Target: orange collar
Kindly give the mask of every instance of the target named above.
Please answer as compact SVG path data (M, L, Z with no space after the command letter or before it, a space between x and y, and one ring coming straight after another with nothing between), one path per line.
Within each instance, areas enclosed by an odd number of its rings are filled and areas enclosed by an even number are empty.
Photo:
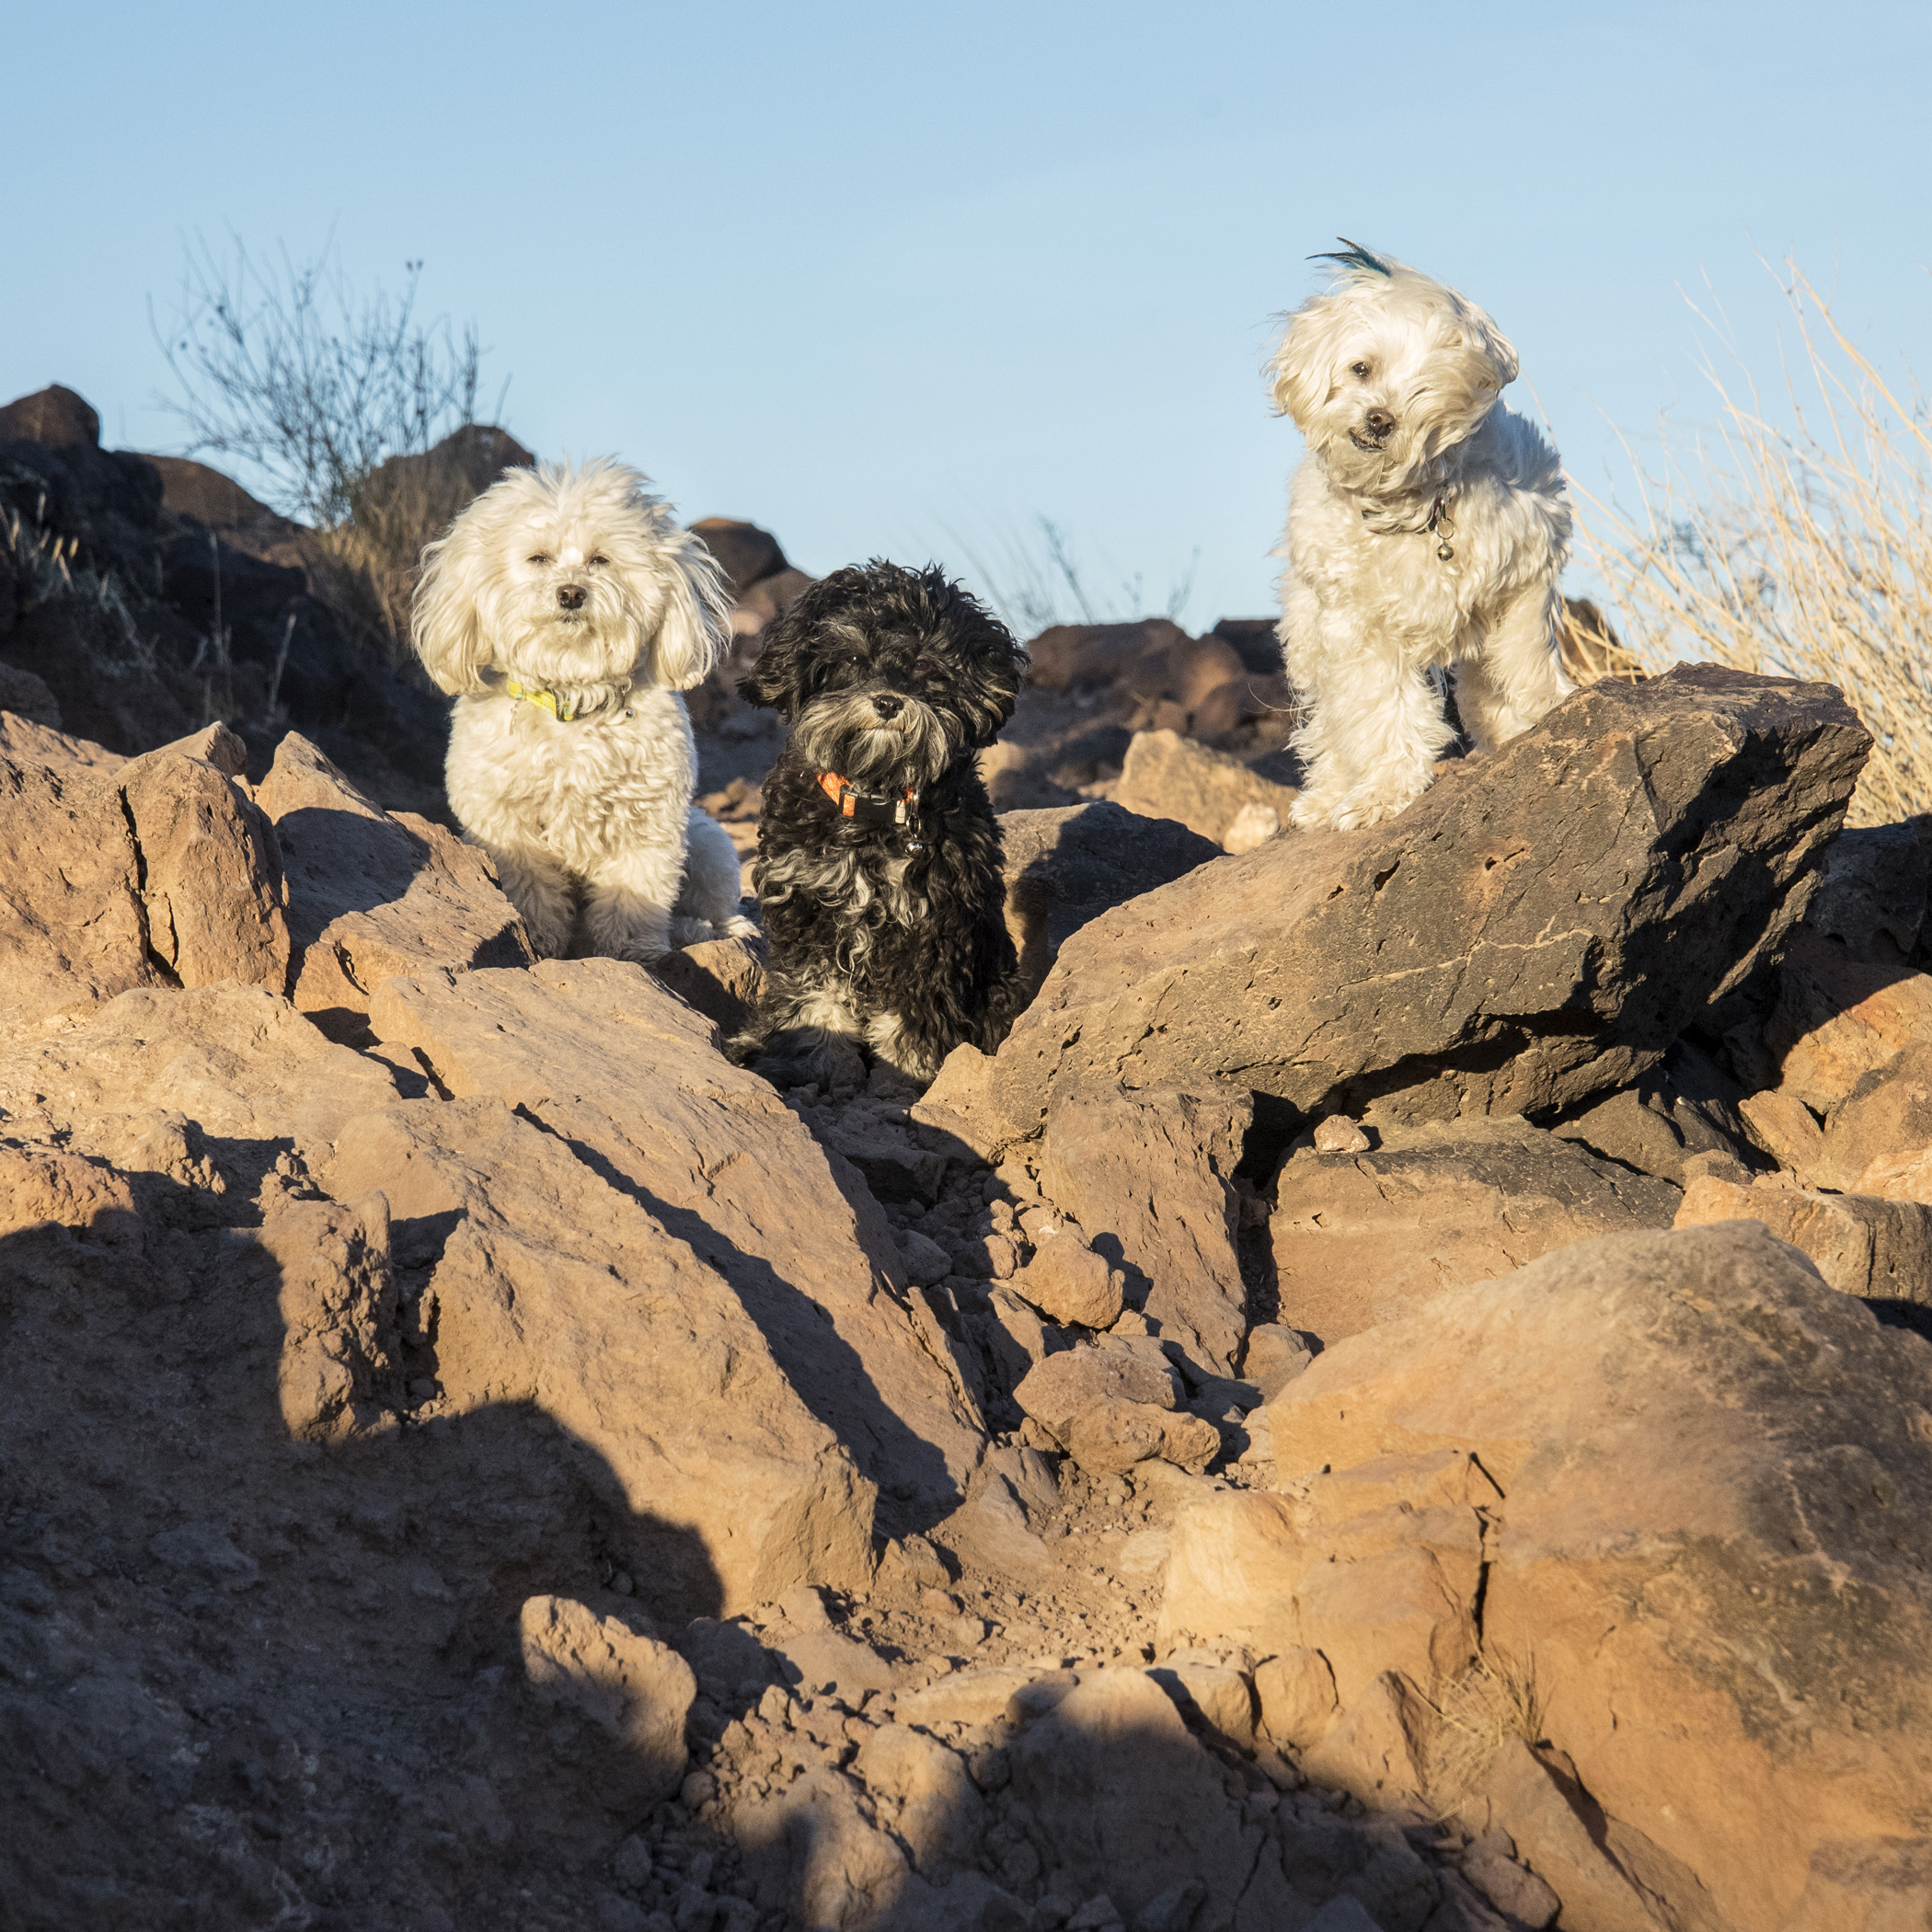
M834 772L821 772L816 782L843 817L865 823L905 825L917 808L920 794L917 788L907 787L901 792L867 792Z

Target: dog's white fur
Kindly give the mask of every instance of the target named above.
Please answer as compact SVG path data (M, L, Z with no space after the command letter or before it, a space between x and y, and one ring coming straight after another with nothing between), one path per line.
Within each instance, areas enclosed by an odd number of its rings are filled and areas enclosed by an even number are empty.
M1307 454L1293 479L1282 577L1283 659L1304 711L1294 742L1305 766L1304 790L1290 812L1297 826L1367 827L1403 810L1432 783L1435 761L1451 741L1440 680L1452 673L1460 718L1478 754L1522 732L1573 688L1560 666L1558 582L1571 525L1558 454L1537 430L1498 400L1519 369L1515 350L1481 310L1451 289L1386 257L1384 275L1350 258L1335 287L1296 310L1271 362L1274 400L1304 433ZM1447 517L1428 527L1439 498Z
M677 692L702 682L729 643L729 603L715 562L633 469L608 458L581 466L511 470L476 500L426 553L411 627L416 649L434 682L456 696L446 769L450 806L467 833L490 854L541 957L576 950L647 961L694 938L753 930L740 915L741 863L725 830L692 803L697 762L686 708ZM569 722L509 690L510 682L554 694Z

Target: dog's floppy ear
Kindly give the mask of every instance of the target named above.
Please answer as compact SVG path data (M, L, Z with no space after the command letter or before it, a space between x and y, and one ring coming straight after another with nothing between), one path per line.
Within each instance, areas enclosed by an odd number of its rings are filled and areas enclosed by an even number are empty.
M1029 655L1006 626L961 583L948 579L937 566L928 566L923 575L925 591L956 644L960 664L960 711L972 732L971 744L975 750L991 745L1012 715L1029 666Z
M477 524L459 520L445 535L422 551L423 569L412 601L411 640L430 677L443 692L457 696L482 688L481 669L489 660L478 604L487 566L487 546L479 539Z
M1293 314L1268 365L1275 410L1288 415L1304 431L1316 412L1328 398L1340 329L1348 310L1344 299L1325 295L1314 297Z
M775 709L787 719L795 718L800 696L800 677L810 641L824 623L844 610L864 592L865 572L847 565L810 584L765 630L757 661L737 687L748 703Z
M1461 297L1465 332L1473 351L1489 365L1489 378L1498 392L1515 380L1519 373L1519 359L1513 345L1482 309Z
M730 604L719 566L700 540L683 531L673 533L667 543L665 599L657 631L649 645L653 682L672 689L689 689L703 682L729 649Z

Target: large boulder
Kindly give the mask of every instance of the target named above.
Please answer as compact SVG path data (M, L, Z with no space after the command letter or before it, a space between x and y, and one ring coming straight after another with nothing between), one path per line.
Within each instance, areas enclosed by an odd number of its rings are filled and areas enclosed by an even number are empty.
M1151 818L1178 820L1192 831L1230 851L1248 851L1282 829L1297 789L1268 778L1236 758L1215 751L1172 730L1137 732L1128 746L1115 801L1126 809Z
M1300 834L1213 863L1093 921L1065 943L1050 980L1000 1051L990 1077L990 1100L1019 1132L1037 1133L1054 1093L1102 1080L1141 1089L1228 1079L1310 1115L1367 1107L1411 1116L1557 1111L1627 1084L1657 1062L1692 1018L1777 948L1799 915L1822 849L1838 828L1870 740L1832 688L1696 666L1639 684L1604 684L1577 695L1494 756L1446 765L1431 791L1395 821L1366 832Z
M208 733L125 764L72 760L58 734L44 733L26 758L0 757L0 886L12 914L0 938L0 1034L60 1013L84 1010L131 988L147 985L202 986L231 979L282 991L291 956L280 854L269 822L224 770L202 755L214 742ZM34 729L15 723L11 735L18 741Z
M453 1419L507 1403L539 1409L608 1471L606 1504L633 1519L614 1556L646 1586L660 1615L732 1614L808 1581L851 1589L869 1575L875 1490L786 1371L731 1284L693 1247L676 1218L493 1096L364 1114L347 1124L319 1181L338 1200L381 1190L398 1222L448 1232L430 1247L415 1326L433 1337L431 1412Z
M1374 1478L1390 1465L1469 1458L1501 1494L1480 1503L1480 1667L1462 1688L1514 1685L1516 1719L1569 1760L1595 1837L1675 1912L1665 1923L1731 1924L1746 1932L1864 1920L1802 1916L1800 1901L1860 1858L1932 1837L1932 1573L1923 1544L1932 1512L1932 1345L1884 1327L1760 1227L1737 1224L1587 1241L1328 1349L1268 1408L1287 1505L1305 1484ZM1293 1589L1310 1560L1301 1547L1250 1540ZM1362 1481L1367 1516L1388 1509L1387 1482ZM1244 1569L1246 1601L1266 1591L1265 1562Z
M272 821L288 880L293 955L290 991L295 1005L336 1038L361 1031L374 991L387 977L430 971L528 965L535 957L521 918L500 890L487 855L439 826L408 812L388 813L370 803L312 742L293 730L283 738L255 800Z
M822 1146L765 1082L723 1058L713 1026L637 966L604 959L389 980L375 991L369 1023L383 1044L415 1059L443 1094L493 1097L542 1131L689 1248L699 1263L727 1282L780 1370L895 1507L909 1507L929 1520L960 1495L984 1440L972 1401L949 1369L942 1335L920 1295L907 1287L890 1225L854 1168Z
M1311 1144L1289 1156L1277 1173L1269 1227L1282 1320L1328 1343L1386 1321L1398 1321L1437 1294L1501 1277L1540 1256L1592 1236L1670 1226L1681 1196L1670 1182L1640 1175L1518 1120L1473 1121L1392 1129L1374 1150L1325 1155Z
M1067 938L1099 914L1184 875L1218 855L1214 842L1180 823L1177 816L1144 816L1117 803L1098 800L1075 806L1006 811L1000 815L1006 883L1006 919L1019 956L1020 973L1030 995L1043 982Z
M1716 1177L1700 1177L1686 1189L1673 1223L1676 1227L1703 1226L1740 1221L1755 1222L1808 1257L1829 1286L1869 1302L1880 1316L1932 1326L1932 1207L1919 1201L1773 1185L1747 1186Z

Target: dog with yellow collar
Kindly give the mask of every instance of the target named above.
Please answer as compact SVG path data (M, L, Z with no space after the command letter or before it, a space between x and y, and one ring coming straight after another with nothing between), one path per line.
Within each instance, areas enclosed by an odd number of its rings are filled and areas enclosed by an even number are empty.
M703 681L729 643L729 604L716 563L636 471L609 458L579 466L511 470L473 502L429 550L414 605L413 643L431 677L455 698L445 776L452 810L470 838L489 852L540 957L599 954L649 962L677 944L756 929L742 916L739 857L723 828L694 805L696 755L683 691Z

